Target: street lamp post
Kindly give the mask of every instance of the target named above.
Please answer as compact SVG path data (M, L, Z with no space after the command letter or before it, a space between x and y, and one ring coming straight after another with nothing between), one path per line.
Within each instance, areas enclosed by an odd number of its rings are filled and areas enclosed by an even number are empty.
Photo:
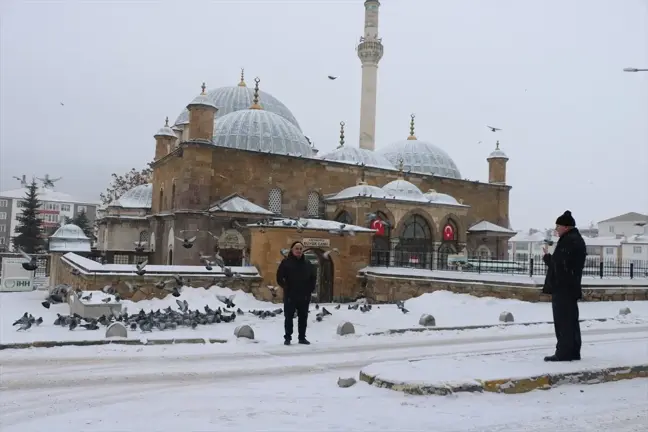
M641 69L637 68L627 67L622 70L625 72L647 72L648 70L648 69Z

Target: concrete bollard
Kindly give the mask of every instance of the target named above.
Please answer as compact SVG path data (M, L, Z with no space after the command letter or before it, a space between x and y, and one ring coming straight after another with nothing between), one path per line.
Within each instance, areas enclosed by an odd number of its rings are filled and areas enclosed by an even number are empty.
M123 337L123 338L127 337L127 328L120 322L114 322L108 326L106 330L105 335L106 338L115 337Z
M352 377L348 378L338 378L337 385L341 388L347 388L352 386L356 384L356 379Z
M240 325L236 327L234 331L234 335L238 338L245 338L249 339L254 340L255 337L253 329L248 325Z
M499 319L500 322L508 323L510 322L514 322L514 317L512 313L510 312L505 311L500 314Z
M624 316L631 314L631 311L629 307L624 307L619 310L619 315Z
M338 325L336 333L342 336L355 333L355 329L352 323L348 322L342 322Z
M428 314L422 314L419 320L419 325L427 327L429 326L431 327L436 326L436 322L434 317L432 315Z

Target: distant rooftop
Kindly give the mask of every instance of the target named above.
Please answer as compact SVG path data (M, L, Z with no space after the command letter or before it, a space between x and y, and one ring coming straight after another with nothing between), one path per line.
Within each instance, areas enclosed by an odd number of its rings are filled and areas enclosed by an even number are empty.
M40 201L53 202L57 202L92 205L98 205L98 202L93 202L76 198L68 194L47 188L39 188L38 193L38 198ZM19 188L0 192L0 198L11 199L25 199L27 188Z
M619 222L648 222L648 215L641 214L636 212L629 212L624 214L604 220L598 223Z

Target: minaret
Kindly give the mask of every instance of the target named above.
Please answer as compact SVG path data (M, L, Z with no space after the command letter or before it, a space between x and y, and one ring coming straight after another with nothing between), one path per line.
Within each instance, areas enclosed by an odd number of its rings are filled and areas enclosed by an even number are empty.
M364 36L360 38L360 42L357 47L357 53L362 65L362 79L361 102L360 125L360 148L374 151L375 146L376 107L377 91L377 74L378 64L383 55L383 47L381 39L378 36L378 22L379 8L380 4L379 0L367 0L364 2L365 10L365 15Z
M215 115L218 109L210 100L206 93L206 86L204 82L201 87L202 91L187 107L189 114L189 126L188 141L207 141L211 142L213 136Z
M499 139L496 143L496 149L491 153L487 159L489 166L489 183L506 185L506 168L508 157L500 148Z
M156 145L155 160L160 159L165 156L173 150L173 146L177 139L175 132L169 127L168 117L166 117L165 124L162 128L158 130L154 137L156 141Z

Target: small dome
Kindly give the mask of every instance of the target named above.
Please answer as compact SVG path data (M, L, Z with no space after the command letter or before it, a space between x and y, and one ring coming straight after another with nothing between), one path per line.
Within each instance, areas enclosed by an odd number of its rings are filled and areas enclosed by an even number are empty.
M202 93L197 96L189 103L187 107L196 106L204 106L216 109L218 108L211 100L207 95L208 94L202 94ZM189 117L187 117L187 122L189 119Z
M444 150L433 144L416 139L408 139L391 144L381 152L394 166L399 165L401 158L403 162L403 169L407 171L440 176L451 178L462 179L461 174L453 160Z
M50 238L58 239L63 240L90 240L84 233L82 229L76 225L72 224L66 224L57 229L57 230Z
M382 189L388 194L393 196L397 199L406 200L424 201L428 201L424 195L418 187L412 183L403 179L397 179L385 185Z
M163 126L165 127L160 128L154 136L154 137L163 136L177 138L177 136L174 131L174 130L167 126Z
M311 146L299 128L283 117L262 109L247 109L233 112L222 117L216 122L213 143L218 146L251 151L295 156L312 157L313 153Z
M375 186L364 184L360 184L355 186L350 187L343 190L337 194L329 198L329 200L337 200L361 197L382 198L390 198L386 192L382 188Z
M395 169L394 165L382 155L373 151L359 148L342 146L340 148L321 156L321 159L340 162L357 165L360 164L364 164L365 166L393 170Z
M438 192L432 189L427 192L423 195L432 203L450 205L463 205L458 202L455 198L450 195Z
M142 209L149 209L152 205L152 199L153 185L149 183L147 184L139 185L127 191L119 198L108 205L111 207L131 208Z
M489 158L488 156L487 160L494 159L504 159L508 160L508 158L506 154L500 149L500 146L499 139L496 143L496 147L494 151L490 153Z
M235 111L246 110L252 105L254 97L254 89L243 86L235 86L231 87L222 87L207 91L205 96L212 104L218 108L215 117L218 119ZM260 104L264 110L274 113L286 119L301 131L301 129L296 119L289 109L280 101L269 93L259 91ZM177 118L174 125L180 125L189 123L189 113L186 108Z

